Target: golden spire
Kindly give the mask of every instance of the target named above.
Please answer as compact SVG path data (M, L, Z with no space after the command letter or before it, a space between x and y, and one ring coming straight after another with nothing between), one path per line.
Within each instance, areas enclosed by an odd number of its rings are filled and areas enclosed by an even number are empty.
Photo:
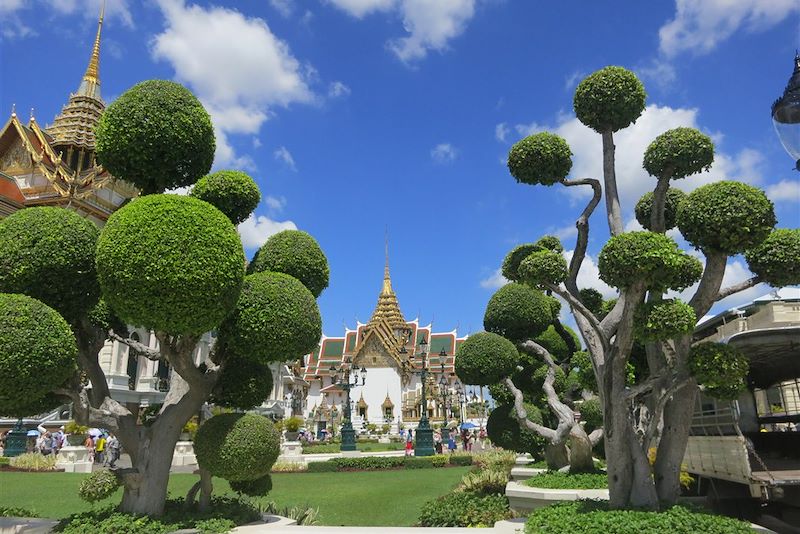
M389 267L388 237L388 235L385 240L385 264L383 285L382 292L383 295L389 295L394 293L391 286L391 281Z
M104 16L105 6L105 0L102 2L97 31L88 66L77 94L99 98L99 88L100 84L99 75L99 61L101 33Z
M398 300L392 288L389 269L388 246L388 238L386 238L385 251L386 256L382 289L379 295L378 302L369 324L372 325L376 324L381 318L385 319L392 328L399 327L404 327L406 323L399 306Z

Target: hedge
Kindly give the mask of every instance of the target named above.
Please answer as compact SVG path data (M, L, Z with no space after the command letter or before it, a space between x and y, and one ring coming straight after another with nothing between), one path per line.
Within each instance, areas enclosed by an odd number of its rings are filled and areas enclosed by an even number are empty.
M398 456L388 457L372 457L368 456L356 457L341 457L319 462L309 462L307 472L361 471L368 470L383 470L403 468L407 469L438 468L448 465L457 466L467 466L472 465L473 455L464 455L454 454L449 456L439 455L424 457L402 457Z
M424 527L492 527L494 523L512 517L507 498L501 495L488 495L484 496L469 492L454 492L428 502L422 507L419 524Z

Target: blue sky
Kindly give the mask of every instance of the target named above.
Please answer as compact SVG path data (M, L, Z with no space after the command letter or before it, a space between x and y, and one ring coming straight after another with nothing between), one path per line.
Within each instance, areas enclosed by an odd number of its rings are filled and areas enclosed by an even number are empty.
M211 111L218 137L216 168L240 168L253 174L265 197L254 218L239 228L250 255L273 231L294 226L316 236L331 261L331 284L319 300L327 336L369 319L381 285L385 231L389 236L393 282L406 318L433 321L436 330L480 331L485 304L502 281L496 269L512 246L555 232L570 250L574 242L573 222L586 200L585 192L517 185L503 164L510 145L531 132L549 128L566 137L575 153L573 176L600 176L600 138L578 123L572 112L572 91L583 76L612 63L634 69L646 85L649 106L636 125L617 135L618 174L626 221L631 221L633 202L656 183L641 168L642 151L655 136L675 126L695 126L714 137L718 159L710 172L675 184L686 190L720 179L739 179L764 187L776 205L780 227L800 226L800 178L773 131L769 105L781 94L791 72L794 51L800 44L800 2L796 0L662 0L655 2L534 2L519 0L261 0L218 2L108 0L100 69L103 95L107 102L138 81L153 78L175 79L191 88ZM33 106L38 122L49 123L78 85L89 56L100 0L0 0L0 110L9 114L13 102L24 117ZM581 283L611 293L598 279L593 262L607 236L602 212L594 213L589 259L581 275ZM726 284L749 277L742 258L731 260ZM763 285L719 304L725 309L768 291Z

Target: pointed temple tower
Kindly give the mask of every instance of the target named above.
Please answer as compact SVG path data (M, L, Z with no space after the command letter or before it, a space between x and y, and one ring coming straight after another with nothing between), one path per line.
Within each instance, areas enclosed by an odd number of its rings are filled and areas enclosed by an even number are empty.
M429 343L429 349L428 414L433 424L442 423L445 413L437 389L442 370L449 386L455 385L454 366L454 353L466 337L459 338L456 330L449 332L432 332L432 324L420 325L418 319L406 321L400 308L398 299L392 287L387 246L383 282L373 314L366 324L358 323L355 329L346 329L343 337L323 337L317 350L306 356L303 378L307 389L306 399L308 407L327 405L338 407L338 413L342 415L346 396L344 391L332 382L329 371L330 366L367 368L366 384L350 391L353 404L353 424L357 432L369 424L375 424L379 428L388 424L391 432L396 434L401 424L406 428L414 428L421 414L420 398L422 385L418 377L409 371L420 366L419 358L415 358L419 342L424 337ZM318 410L312 415L317 431L342 421L332 421ZM304 409L304 416L310 416L310 409Z
M15 109L0 132L0 218L24 207L44 205L70 207L101 225L123 202L139 194L133 186L112 176L95 162L95 141L94 130L105 107L100 95L99 62L104 5L99 16L97 31L88 65L76 93L70 94L68 101L51 125L45 128L40 127L32 112L27 124L21 123Z

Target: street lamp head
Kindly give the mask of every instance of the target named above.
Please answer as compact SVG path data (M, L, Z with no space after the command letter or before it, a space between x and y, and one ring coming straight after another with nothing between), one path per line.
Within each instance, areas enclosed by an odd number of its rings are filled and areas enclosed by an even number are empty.
M439 357L441 358L445 358L447 357L447 353L443 347L439 353Z
M365 384L367 374L367 370L365 366L362 365L361 371L360 372L362 381L362 385Z
M428 348L428 343L424 335L423 336L419 343L419 351L421 355L423 355L427 354Z
M800 171L800 54L796 53L793 72L782 96L773 103L771 112L774 128L784 148L795 161L795 168Z

